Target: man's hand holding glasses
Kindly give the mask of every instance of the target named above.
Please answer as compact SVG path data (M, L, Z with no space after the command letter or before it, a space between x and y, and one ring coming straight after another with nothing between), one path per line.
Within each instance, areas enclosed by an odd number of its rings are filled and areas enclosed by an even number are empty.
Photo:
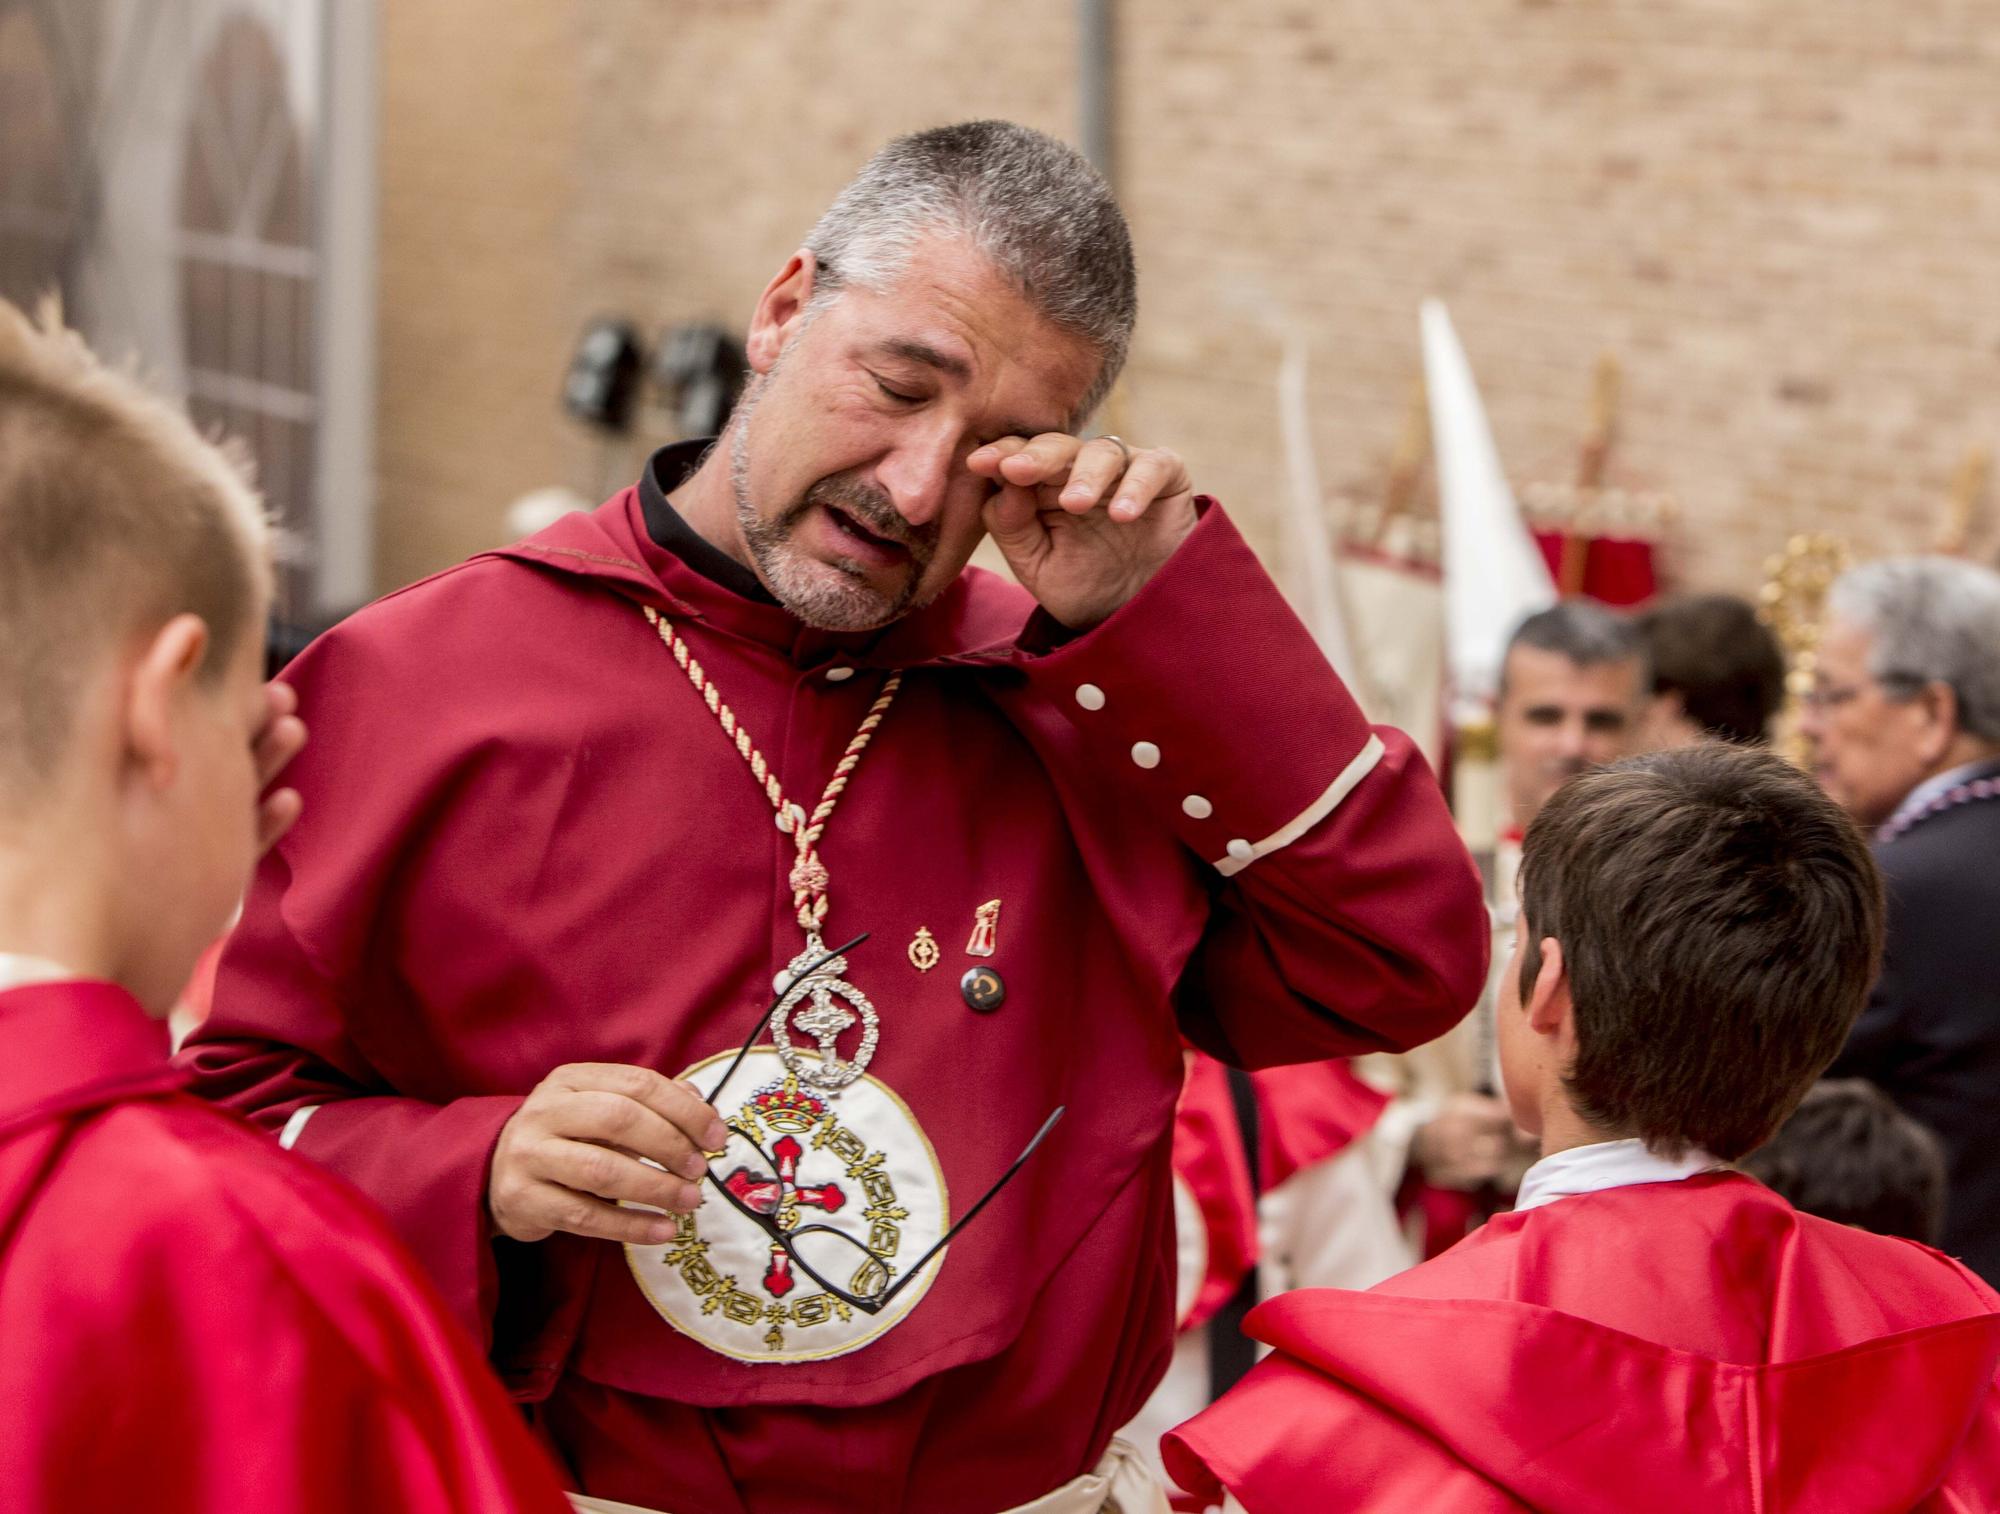
M673 1214L690 1211L701 1202L701 1180L709 1168L703 1152L723 1149L729 1134L715 1110L693 1088L645 1068L625 1064L581 1063L559 1066L538 1085L501 1130L492 1163L487 1200L499 1232L519 1241L537 1241L557 1231L640 1245L664 1244L675 1234ZM622 1200L669 1212L621 1207Z
M638 1245L664 1245L676 1237L676 1217L700 1206L702 1179L826 1292L867 1313L878 1312L931 1262L1010 1182L1063 1116L1061 1105L1050 1112L1015 1160L925 1253L906 1265L873 1250L863 1240L833 1222L800 1223L797 1213L767 1197L785 1192L784 1165L749 1132L723 1121L712 1106L762 1035L776 1002L760 1014L734 1058L705 1093L636 1065L590 1063L564 1065L545 1078L503 1128L495 1151L488 1202L501 1233L530 1242L560 1231ZM802 978L867 940L865 933L806 966ZM719 1177L704 1153L725 1153Z

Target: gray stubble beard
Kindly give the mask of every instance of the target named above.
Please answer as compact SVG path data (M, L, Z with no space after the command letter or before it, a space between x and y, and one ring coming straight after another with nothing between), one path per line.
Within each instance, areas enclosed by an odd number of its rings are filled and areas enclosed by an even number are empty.
M808 559L790 545L797 527L814 505L812 491L772 520L759 515L750 494L747 431L765 383L775 376L777 369L756 378L743 394L728 427L729 471L740 534L761 578L783 607L809 626L828 631L862 631L882 626L921 606L917 596L931 558L911 541L912 567L901 593L891 598L872 587L856 565Z

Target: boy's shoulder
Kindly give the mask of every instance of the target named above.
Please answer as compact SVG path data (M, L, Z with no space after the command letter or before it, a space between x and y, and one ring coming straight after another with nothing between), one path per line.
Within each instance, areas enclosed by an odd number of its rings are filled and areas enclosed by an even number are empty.
M2000 1312L2000 1297L1960 1263L1912 1240L1882 1236L1806 1215L1753 1177L1724 1170L1674 1182L1644 1183L1559 1199L1533 1209L1497 1217L1451 1250L1377 1286L1378 1293L1409 1298L1477 1298L1528 1302L1594 1317L1605 1309L1608 1324L1646 1336L1655 1317L1672 1344L1727 1354L1722 1344L1704 1339L1730 1312L1756 1318L1759 1333L1816 1300L1830 1317L1814 1320L1814 1340L1844 1319L1867 1338L1978 1313Z
M1305 1288L1267 1301L1247 1318L1246 1331L1275 1349L1236 1390L1166 1439L1167 1466L1184 1487L1216 1497L1225 1486L1255 1510L1577 1509L1577 1490L1615 1488L1626 1514L1667 1514L1758 1481L1760 1468L1787 1467L1788 1508L1841 1508L1857 1486L1882 1490L1870 1507L1911 1507L1936 1486L1985 1486L2000 1470L2000 1317L1993 1294L1956 1263L1925 1248L1804 1217L1749 1178L1720 1174L1574 1196L1492 1222L1454 1250L1368 1292Z
M267 1135L174 1089L73 1112L15 1135L36 1175L19 1191L0 1316L44 1298L86 1333L143 1324L165 1307L196 1348L207 1331L231 1337L253 1356L257 1340L278 1353L298 1348L286 1325L350 1342L355 1370L369 1374L387 1368L368 1333L349 1329L355 1315L383 1312L421 1318L430 1295L381 1219L340 1180L277 1148Z

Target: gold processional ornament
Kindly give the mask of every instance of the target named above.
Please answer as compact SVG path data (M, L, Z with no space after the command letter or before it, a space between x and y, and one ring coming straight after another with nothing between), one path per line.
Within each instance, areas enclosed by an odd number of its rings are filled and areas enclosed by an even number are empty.
M1791 536L1784 550L1766 559L1765 582L1759 594L1758 616L1775 635L1787 659L1786 696L1779 722L1778 751L1801 768L1810 764L1809 744L1800 727L1800 715L1814 683L1819 645L1823 630L1825 600L1833 582L1852 566L1852 552L1844 538L1828 533L1801 533Z

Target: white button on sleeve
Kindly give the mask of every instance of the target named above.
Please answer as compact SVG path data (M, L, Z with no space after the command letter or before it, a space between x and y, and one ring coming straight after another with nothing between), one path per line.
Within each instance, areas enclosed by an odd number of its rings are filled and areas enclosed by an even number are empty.
M1161 758L1160 750L1156 744L1148 741L1140 741L1131 747L1131 759L1138 766L1144 769L1152 769L1159 765Z
M1249 862L1254 854L1253 844L1242 838L1235 838L1228 842L1225 849L1228 856L1239 862Z
M1077 688L1074 696L1078 705L1087 711L1095 712L1105 708L1106 697L1102 689L1093 684L1085 683Z
M1207 819L1213 814L1213 807L1210 801L1200 794L1190 794L1183 799L1181 808L1188 817L1199 820Z
M843 682L853 677L855 672L854 668L847 666L835 666L827 669L824 676L828 682Z

